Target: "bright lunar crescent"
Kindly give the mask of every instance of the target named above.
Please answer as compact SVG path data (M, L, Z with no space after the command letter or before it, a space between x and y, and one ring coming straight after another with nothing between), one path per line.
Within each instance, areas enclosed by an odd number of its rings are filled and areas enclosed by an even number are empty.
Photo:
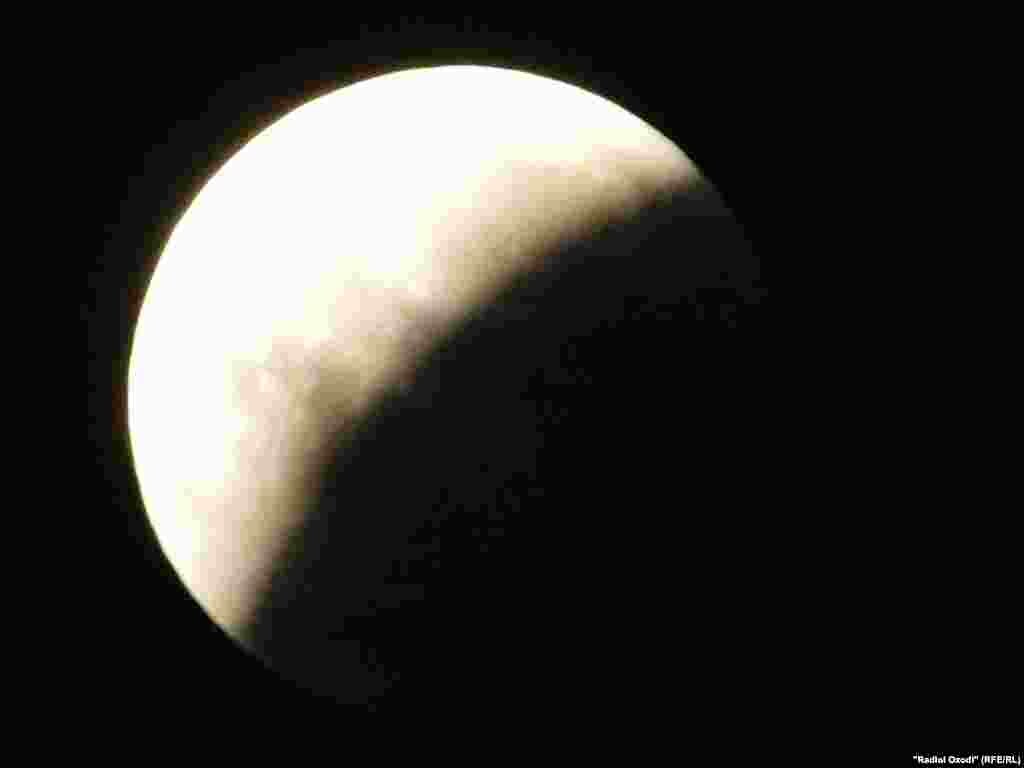
M256 607L288 537L302 521L325 444L366 416L382 393L411 377L418 360L476 307L481 307L518 276L542 269L555 244L630 212L699 178L699 172L679 148L645 122L603 98L571 85L519 71L479 66L449 66L407 70L367 80L314 99L276 121L237 152L201 189L167 241L151 279L137 322L129 368L128 413L133 459L148 517L164 553L185 586L213 620L244 645L241 629Z

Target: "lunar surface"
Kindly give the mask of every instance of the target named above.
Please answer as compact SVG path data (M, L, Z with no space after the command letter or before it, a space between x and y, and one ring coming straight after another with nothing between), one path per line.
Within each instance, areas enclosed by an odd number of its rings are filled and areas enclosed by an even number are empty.
M407 70L363 81L310 101L272 124L229 159L198 193L165 244L139 313L130 360L128 402L131 449L147 515L167 559L202 609L243 647L259 650L247 630L276 573L288 567L287 548L307 520L330 453L372 415L381 398L413 385L419 365L471 315L522 276L550 270L564 245L697 181L701 174L678 147L642 120L597 95L561 82L518 71L470 65ZM363 494L346 502L342 476L336 516L389 515L388 508L366 509ZM402 483L403 469L396 465L394 483Z

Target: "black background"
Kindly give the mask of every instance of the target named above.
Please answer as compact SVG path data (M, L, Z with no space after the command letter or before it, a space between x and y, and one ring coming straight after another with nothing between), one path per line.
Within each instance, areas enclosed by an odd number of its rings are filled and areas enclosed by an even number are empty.
M430 512L412 516L398 528L353 522L369 545L340 583L351 584L343 642L349 659L332 672L344 705L367 711L454 713L620 706L625 697L644 707L679 675L717 692L708 707L736 707L733 684L751 687L763 661L745 642L772 606L756 578L767 557L756 552L761 526L764 391L763 288L752 242L752 126L756 125L746 39L731 28L692 29L669 23L575 23L543 27L406 21L341 29L325 22L324 38L298 46L264 30L166 22L158 17L121 24L131 32L98 40L92 113L106 244L91 269L85 310L90 346L90 438L98 479L94 500L111 525L107 561L116 579L95 598L105 684L133 702L212 712L294 707L327 710L340 704L280 680L223 635L182 589L148 528L132 469L125 425L125 383L133 323L161 244L201 184L247 139L292 107L347 83L408 66L469 63L516 67L581 85L629 109L674 140L716 185L702 200L679 199L624 228L567 249L567 263L590 254L629 252L632 271L591 256L585 278L518 286L438 353L413 391L388 403L361 438L371 445L402 443L401 451L360 457L367 498L439 500ZM511 489L520 501L499 511L495 495ZM685 250L694 258L667 268L664 256ZM295 584L280 586L286 605L295 605ZM337 653L312 643L308 659ZM741 226L707 212L731 209ZM350 457L337 457L338 475Z

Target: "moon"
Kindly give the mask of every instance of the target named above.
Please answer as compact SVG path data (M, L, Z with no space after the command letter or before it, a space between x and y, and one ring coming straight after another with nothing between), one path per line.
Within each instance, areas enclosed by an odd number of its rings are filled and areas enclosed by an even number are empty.
M195 196L165 244L137 318L129 365L128 420L133 461L149 522L168 561L206 615L242 646L257 651L245 631L277 572L287 567L287 548L307 518L329 453L371 415L384 396L411 386L426 356L517 279L555 268L560 245L616 222L702 178L695 164L668 138L618 105L575 86L518 70L462 65L405 70L359 82L305 103L272 124L228 159ZM335 514L368 514L355 498Z

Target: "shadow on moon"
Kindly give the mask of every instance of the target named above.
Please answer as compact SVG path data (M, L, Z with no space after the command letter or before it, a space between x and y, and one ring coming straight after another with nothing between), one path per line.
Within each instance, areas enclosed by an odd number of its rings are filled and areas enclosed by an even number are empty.
M703 184L577 242L563 243L548 270L522 279L471 318L429 355L410 385L383 398L371 416L333 449L307 519L241 639L279 675L346 704L392 701L435 707L437 698L483 704L528 695L550 702L595 694L636 674L637 650L653 641L647 664L662 658L656 647L685 606L701 622L721 610L708 591L692 588L713 563L725 530L741 521L730 511L728 522L706 498L743 483L756 410L755 333L747 310L759 301L759 269L743 232L711 187Z

